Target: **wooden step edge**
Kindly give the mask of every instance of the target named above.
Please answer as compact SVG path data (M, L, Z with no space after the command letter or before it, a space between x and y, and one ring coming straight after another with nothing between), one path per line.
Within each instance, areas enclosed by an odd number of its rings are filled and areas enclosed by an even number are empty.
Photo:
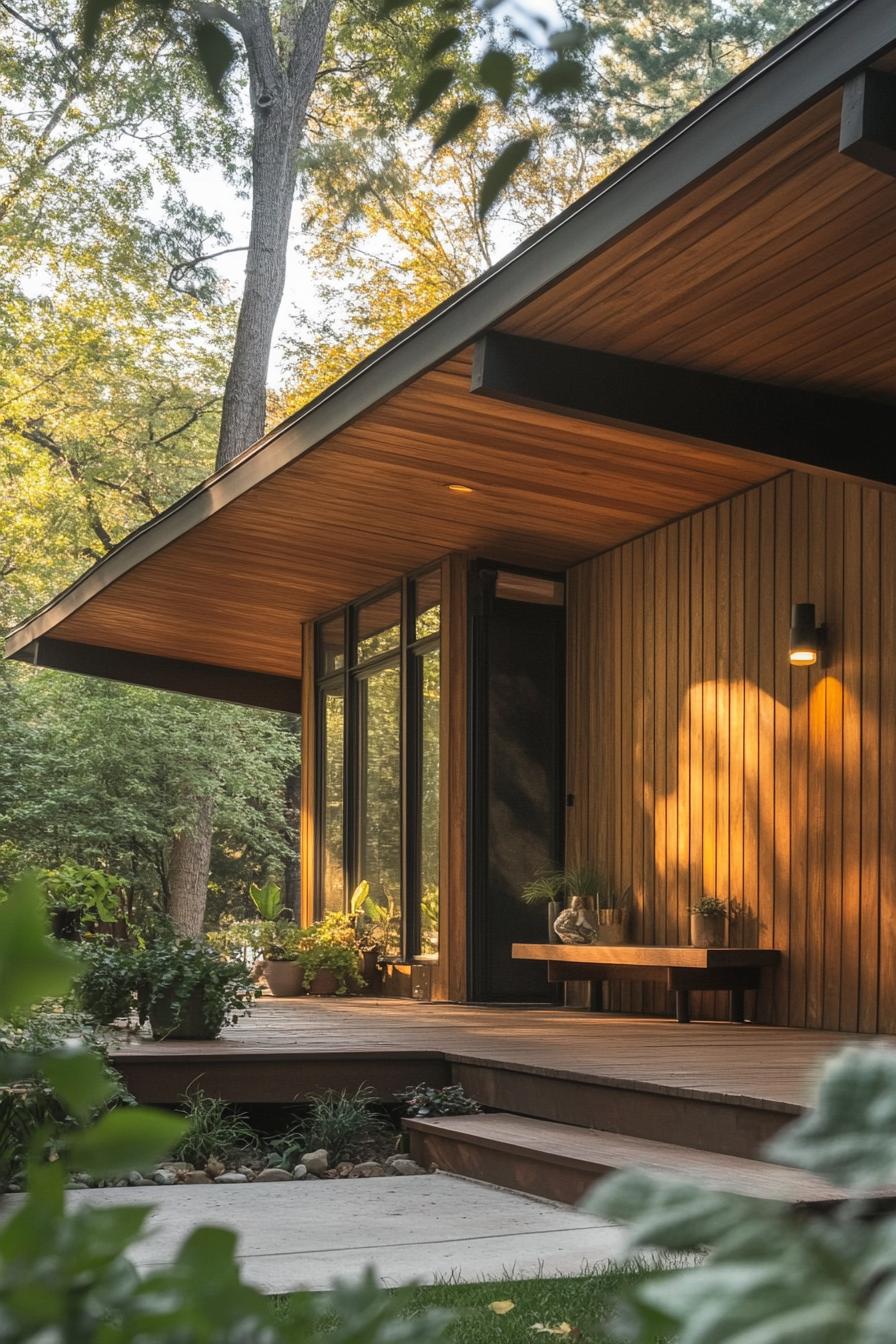
M422 1164L433 1163L455 1174L467 1175L563 1202L576 1203L596 1181L617 1171L632 1168L669 1176L674 1172L654 1168L650 1162L602 1160L599 1154L586 1158L556 1149L537 1149L523 1138L478 1132L467 1125L477 1117L408 1118L402 1123L411 1136L411 1151ZM753 1158L733 1159L741 1169L745 1163L757 1169L757 1176L771 1177L780 1172L783 1186L782 1194L756 1197L777 1198L798 1208L830 1209L855 1196L855 1192L835 1187L806 1172ZM649 1151L667 1149L670 1160L673 1154L682 1159L681 1179L724 1192L726 1188L723 1169L718 1180L707 1180L705 1172L688 1172L687 1155L717 1158L720 1169L725 1167L726 1155L622 1135L538 1120L538 1126L554 1132L561 1141L564 1128L599 1142L603 1136L610 1141L628 1140ZM896 1190L880 1190L869 1195L878 1205L896 1205ZM729 1192L744 1195L743 1181L734 1179ZM459 1118L469 1123L460 1127L451 1124ZM516 1122L524 1117L507 1116Z

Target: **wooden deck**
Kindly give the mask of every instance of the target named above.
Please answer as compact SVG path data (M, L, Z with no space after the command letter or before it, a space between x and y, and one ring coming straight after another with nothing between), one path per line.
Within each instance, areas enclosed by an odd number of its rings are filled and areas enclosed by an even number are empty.
M223 1091L240 1100L290 1100L308 1089L313 1076L343 1077L345 1086L365 1074L389 1088L389 1074L412 1081L446 1079L449 1071L485 1069L580 1084L720 1103L792 1114L811 1103L815 1079L824 1059L850 1041L878 1039L827 1032L697 1021L684 1028L666 1019L580 1013L540 1007L487 1007L376 999L264 999L259 1001L252 1014L213 1042L156 1042L120 1035L111 1045L111 1055L143 1100L174 1100L169 1078L181 1089L194 1078L231 1083ZM264 1080L260 1091L240 1089L235 1081L241 1073ZM272 1085L289 1090L272 1095Z

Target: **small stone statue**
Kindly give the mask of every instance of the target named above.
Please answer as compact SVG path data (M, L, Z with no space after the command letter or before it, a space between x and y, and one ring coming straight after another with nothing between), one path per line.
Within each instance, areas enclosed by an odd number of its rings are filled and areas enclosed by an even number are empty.
M591 944L595 942L597 936L595 911L587 908L584 898L576 896L572 898L570 906L562 911L553 924L554 930L561 943L571 945Z

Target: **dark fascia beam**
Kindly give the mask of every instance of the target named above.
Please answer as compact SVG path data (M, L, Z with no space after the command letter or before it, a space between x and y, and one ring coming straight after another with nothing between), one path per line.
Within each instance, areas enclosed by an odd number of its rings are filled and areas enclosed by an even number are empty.
M43 637L15 653L13 657L28 664L124 682L140 686L193 695L264 709L300 713L301 679L205 664Z
M896 76L878 70L868 69L855 76L844 85L841 116L840 151L874 169L896 177Z
M721 447L764 459L783 469L796 467L896 487L896 408L886 404L747 381L491 331L476 344L471 390L479 395L607 424L671 435L698 445Z

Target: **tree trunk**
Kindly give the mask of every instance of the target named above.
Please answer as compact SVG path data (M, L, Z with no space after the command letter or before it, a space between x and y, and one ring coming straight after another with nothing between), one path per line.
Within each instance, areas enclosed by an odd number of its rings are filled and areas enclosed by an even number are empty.
M248 57L253 123L252 158L252 209L244 288L239 314L233 357L225 388L216 467L222 467L263 435L265 425L267 374L274 329L284 289L290 223L297 176L298 152L305 126L308 104L321 61L333 0L310 0L295 21L288 60L280 56L284 36L282 29L274 40L270 11L261 0L245 0L240 7L240 29Z
M168 911L176 931L181 936L197 937L202 931L206 905L215 804L210 797L202 796L190 800L195 809L192 817L174 837L171 845L168 867L169 906Z

